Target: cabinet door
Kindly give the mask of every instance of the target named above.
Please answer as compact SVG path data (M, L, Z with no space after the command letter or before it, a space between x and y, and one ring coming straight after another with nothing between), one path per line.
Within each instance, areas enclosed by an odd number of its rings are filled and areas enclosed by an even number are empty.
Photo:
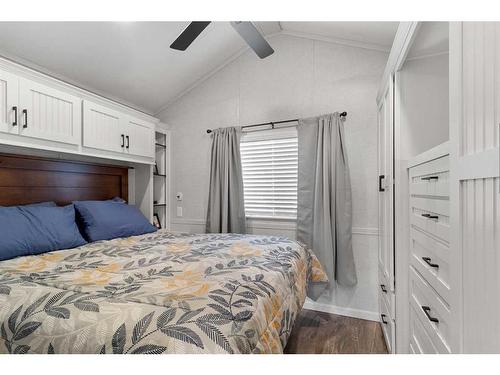
M154 125L131 117L127 117L127 121L125 127L124 132L127 138L126 141L126 152L132 155L138 156L149 157L153 158L155 149L154 142Z
M125 135L123 131L123 114L119 112L92 102L85 100L83 104L83 146L103 150L123 153L125 147Z
M394 208L393 169L393 147L394 143L393 134L393 81L392 77L382 100L379 104L378 117L378 151L379 191L379 268L383 273L389 285L387 286L390 291L394 290Z
M18 104L18 91L19 81L18 77L4 71L0 71L0 131L4 132L17 134L19 127L18 117L15 115L19 111Z
M451 85L452 117L450 121L450 162L451 246L453 255L451 266L458 280L462 271L461 285L454 289L463 293L456 295L451 302L463 308L462 325L458 321L454 327L463 327L463 352L468 353L500 353L500 169L500 22L465 22L453 25L450 36Z
M80 144L81 136L81 99L77 97L27 79L20 78L20 111L19 115L20 135L72 144Z

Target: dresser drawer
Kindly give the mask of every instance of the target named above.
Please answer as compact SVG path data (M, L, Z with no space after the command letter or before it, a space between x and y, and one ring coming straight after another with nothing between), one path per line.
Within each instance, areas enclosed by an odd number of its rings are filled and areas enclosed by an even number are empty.
M422 324L422 326L439 353L450 353L449 343L451 334L450 317L450 311L445 303L435 292L432 288L413 267L410 266L410 307L413 308L416 316Z
M410 307L410 341L409 345L410 353L417 354L435 354L439 353L425 329L422 323L419 319L413 307Z
M394 320L391 317L390 311L388 306L386 302L386 299L379 296L380 314L381 324L388 351L389 353L393 353L395 338Z
M438 293L447 303L450 299L450 248L445 244L438 241L418 229L410 228L410 263Z
M437 237L444 241L449 242L449 233L450 229L449 214L449 200L416 197L410 197L410 224L415 226Z
M449 197L449 156L445 156L440 158L418 165L410 169L410 185L409 190L411 195L442 197Z

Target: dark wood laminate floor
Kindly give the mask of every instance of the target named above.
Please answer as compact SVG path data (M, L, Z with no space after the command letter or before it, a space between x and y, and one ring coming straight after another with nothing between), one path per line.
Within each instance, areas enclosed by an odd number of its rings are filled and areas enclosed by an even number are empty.
M299 314L285 350L286 354L386 354L387 350L383 336L382 330L378 322L358 319L309 310L304 310Z

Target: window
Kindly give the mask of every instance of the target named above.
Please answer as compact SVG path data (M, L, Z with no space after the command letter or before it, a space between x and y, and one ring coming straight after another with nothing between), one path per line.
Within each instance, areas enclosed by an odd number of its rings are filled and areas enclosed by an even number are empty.
M240 144L243 174L245 210L247 217L274 218L282 218L297 219L297 186L298 152L297 130L294 126L290 128L280 129L266 131L250 132L243 135Z

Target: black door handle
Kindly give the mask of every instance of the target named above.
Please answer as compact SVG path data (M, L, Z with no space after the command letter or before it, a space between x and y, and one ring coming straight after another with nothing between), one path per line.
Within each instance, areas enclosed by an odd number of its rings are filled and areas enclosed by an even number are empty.
M422 217L425 217L431 219L438 219L439 217L439 216L428 214L421 214Z
M24 121L23 128L27 128L28 126L27 110L28 109L23 109L22 114L23 112Z
M381 320L383 324L388 324L388 323L385 319L386 315L385 314L381 314Z
M382 181L385 177L385 175L379 175L379 192L384 192L385 190L382 186Z
M128 149L130 144L129 140L129 136L127 134L126 136L127 143L126 148Z
M435 323L439 323L439 321L438 319L431 316L430 314L431 308L428 306L421 306L425 314L430 321Z
M14 121L12 122L12 126L17 126L18 124L18 109L17 111L18 107L17 106L13 106L12 109L14 112Z
M429 176L427 177L422 177L421 180L428 180L426 181L433 180L437 180L440 178L437 176Z
M387 290L384 284L380 284L381 290L385 293L387 293Z
M122 139L121 147L123 148L125 145L125 138L124 134L121 134L121 141Z
M424 261L425 262L431 267L435 268L439 268L439 265L431 262L431 258L429 257L422 257L422 261L423 259Z

